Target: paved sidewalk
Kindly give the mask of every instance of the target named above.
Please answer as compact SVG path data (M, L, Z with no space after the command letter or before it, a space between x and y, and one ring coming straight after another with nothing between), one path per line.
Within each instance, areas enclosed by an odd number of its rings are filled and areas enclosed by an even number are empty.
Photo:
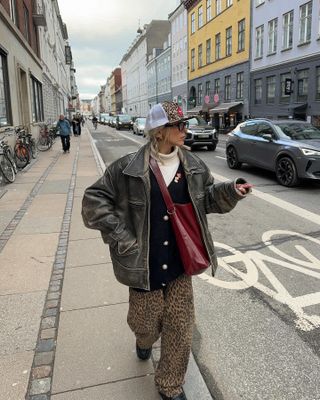
M0 186L0 385L0 400L23 400L28 392L27 400L160 400L153 382L154 369L152 361L142 362L137 359L135 353L135 340L126 323L128 303L128 289L115 280L107 248L102 242L99 232L84 228L81 216L81 202L84 189L98 179L102 169L88 133L85 128L82 137L72 137L70 154L63 154L59 139L50 151L39 154L38 160L17 176L16 182L10 185ZM188 373L188 399L211 399L207 392L199 396L199 386L203 385L192 359ZM159 352L156 348L153 356L157 358Z

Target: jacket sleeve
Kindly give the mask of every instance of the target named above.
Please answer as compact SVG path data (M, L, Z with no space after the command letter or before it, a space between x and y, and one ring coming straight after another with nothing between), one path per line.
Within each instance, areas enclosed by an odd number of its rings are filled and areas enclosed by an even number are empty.
M207 166L203 164L205 168L204 178L205 198L205 206L207 214L212 213L226 213L232 210L236 205L239 201L247 196L241 194L236 188L236 184L241 183L247 183L243 178L238 178L233 181L215 184L214 179L210 171Z
M124 223L120 220L117 214L115 205L117 201L117 189L113 183L113 180L110 171L107 169L105 173L98 181L88 188L86 190L82 202L82 215L85 226L92 229L100 230L104 241L109 244L115 241L128 241L131 239L130 234L126 228Z

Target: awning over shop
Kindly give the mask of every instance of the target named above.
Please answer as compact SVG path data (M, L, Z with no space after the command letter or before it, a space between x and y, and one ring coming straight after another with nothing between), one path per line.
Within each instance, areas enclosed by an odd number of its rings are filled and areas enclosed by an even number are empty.
M212 103L208 103L207 105L206 103L201 106L198 106L191 109L187 110L187 114L190 115L195 115L200 113L201 112L209 112L214 108L216 107L216 104Z
M210 110L210 113L214 114L217 113L226 113L231 109L239 106L243 104L242 102L231 102L229 103L222 103L215 107L214 109Z
M191 109L187 110L187 114L190 115L195 115L202 111L202 105L200 106L198 106Z
M306 107L307 109L308 103L302 103L304 104L299 103L301 104L290 104L288 107L289 110L297 112L301 111L305 111Z

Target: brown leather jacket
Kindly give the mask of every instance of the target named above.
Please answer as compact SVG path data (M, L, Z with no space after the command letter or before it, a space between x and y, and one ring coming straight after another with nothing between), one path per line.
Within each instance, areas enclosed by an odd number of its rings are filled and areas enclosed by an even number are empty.
M109 166L102 177L90 187L86 189L83 199L82 215L85 225L89 228L100 230L105 243L109 244L112 261L115 275L119 282L127 286L149 290L149 268L148 264L150 220L150 192L149 169L150 144L146 144L136 152L122 157ZM235 183L241 183L246 182L240 178L233 182L226 182L215 184L209 169L197 156L182 148L178 153L186 174L190 196L197 214L204 240L211 262L213 276L217 267L217 260L213 243L208 227L206 213L226 213L233 209L239 200L243 198L235 189Z

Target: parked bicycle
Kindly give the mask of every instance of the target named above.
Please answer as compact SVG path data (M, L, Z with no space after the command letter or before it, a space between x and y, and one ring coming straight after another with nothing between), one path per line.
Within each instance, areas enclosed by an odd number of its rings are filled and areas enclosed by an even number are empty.
M16 176L17 170L17 166L14 160L12 152L10 147L4 137L0 139L0 170L5 180L9 183L15 182L14 181ZM7 133L3 135L5 136L9 136L11 134Z
M31 149L27 141L27 133L24 127L16 127L15 130L15 134L17 135L16 142L14 148L14 156L17 167L20 169L24 168L30 161L31 157Z

